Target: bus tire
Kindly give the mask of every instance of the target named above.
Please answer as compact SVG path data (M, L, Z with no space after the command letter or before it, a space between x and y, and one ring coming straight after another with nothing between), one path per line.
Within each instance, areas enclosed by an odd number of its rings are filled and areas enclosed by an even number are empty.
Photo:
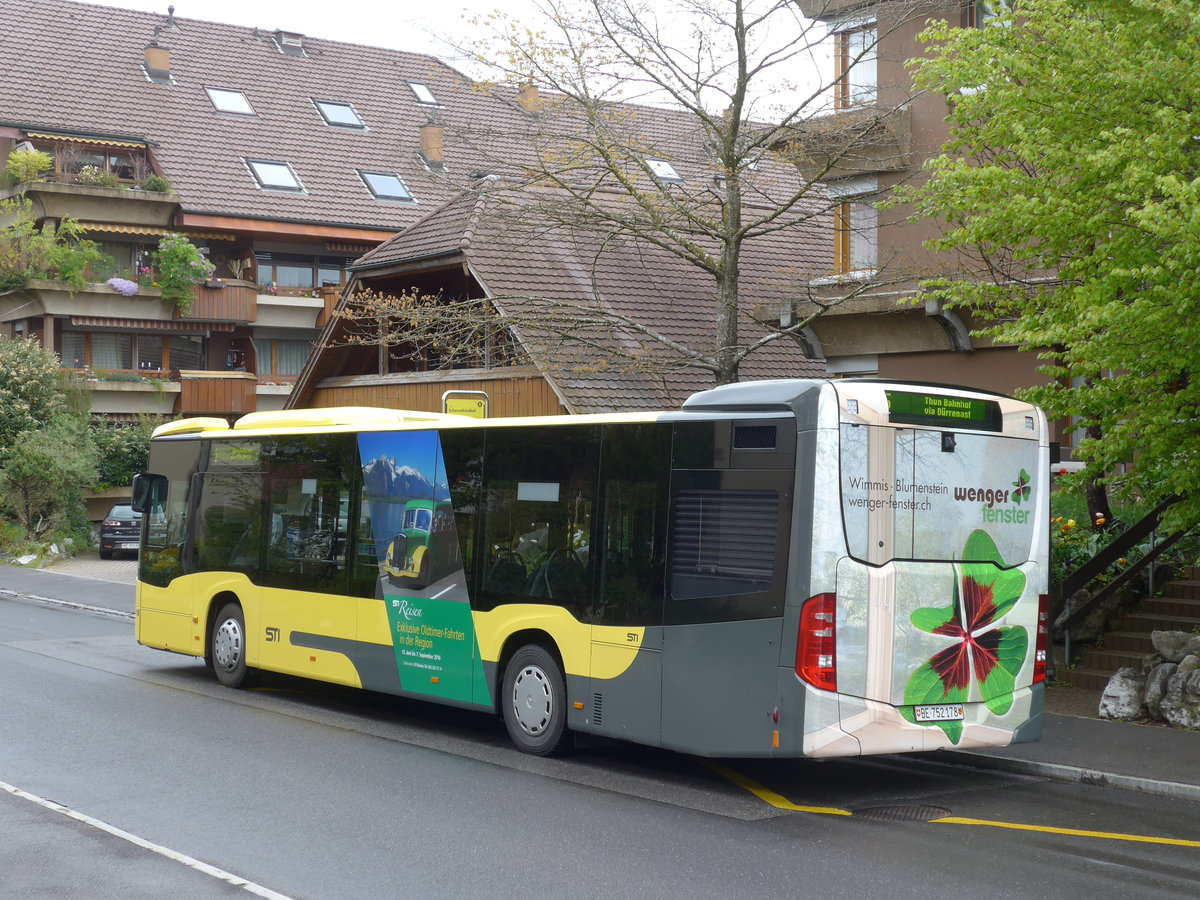
M539 645L524 645L515 652L506 666L501 697L502 713L509 734L517 748L532 755L545 756L556 755L566 750L572 737L566 726L567 709L565 681L561 668L551 653Z
M238 688L249 686L255 671L248 668L246 660L247 646L247 636L243 612L238 603L229 602L223 605L214 620L206 663L211 667L219 682L227 687Z

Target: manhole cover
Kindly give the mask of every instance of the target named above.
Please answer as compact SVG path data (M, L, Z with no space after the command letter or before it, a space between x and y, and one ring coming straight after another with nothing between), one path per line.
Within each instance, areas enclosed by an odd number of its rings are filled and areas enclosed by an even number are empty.
M951 815L949 809L934 806L922 805L910 805L908 806L883 806L866 808L852 811L854 816L864 818L885 821L918 821L925 822Z

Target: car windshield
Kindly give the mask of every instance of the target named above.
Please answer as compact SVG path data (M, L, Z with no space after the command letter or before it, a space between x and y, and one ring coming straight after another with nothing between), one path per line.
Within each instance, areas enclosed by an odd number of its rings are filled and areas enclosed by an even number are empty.
M117 505L112 508L108 516L111 519L131 519L140 518L140 513L135 513L132 509L130 505Z

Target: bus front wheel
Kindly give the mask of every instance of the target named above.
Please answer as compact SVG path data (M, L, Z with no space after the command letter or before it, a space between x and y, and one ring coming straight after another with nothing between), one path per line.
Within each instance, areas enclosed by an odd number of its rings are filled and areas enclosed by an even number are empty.
M214 620L210 643L210 650L206 661L221 684L233 688L248 686L252 672L246 663L246 631L243 612L239 604L231 602L223 606Z
M558 663L548 651L539 645L526 645L516 651L506 667L502 692L502 713L510 737L520 750L534 755L547 756L563 752L569 744L570 734L566 727L566 693L564 676Z

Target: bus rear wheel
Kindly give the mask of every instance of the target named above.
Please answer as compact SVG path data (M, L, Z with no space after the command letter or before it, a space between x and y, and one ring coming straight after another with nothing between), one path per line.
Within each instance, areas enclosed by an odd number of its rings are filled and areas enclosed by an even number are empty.
M243 612L239 604L230 601L223 606L214 620L206 662L222 685L233 688L245 687L251 683L254 671L248 668L246 660L246 631Z
M520 750L538 756L554 755L567 750L571 736L566 727L566 693L564 676L555 658L544 648L538 645L524 645L514 653L505 670L501 701L503 717L510 737Z

